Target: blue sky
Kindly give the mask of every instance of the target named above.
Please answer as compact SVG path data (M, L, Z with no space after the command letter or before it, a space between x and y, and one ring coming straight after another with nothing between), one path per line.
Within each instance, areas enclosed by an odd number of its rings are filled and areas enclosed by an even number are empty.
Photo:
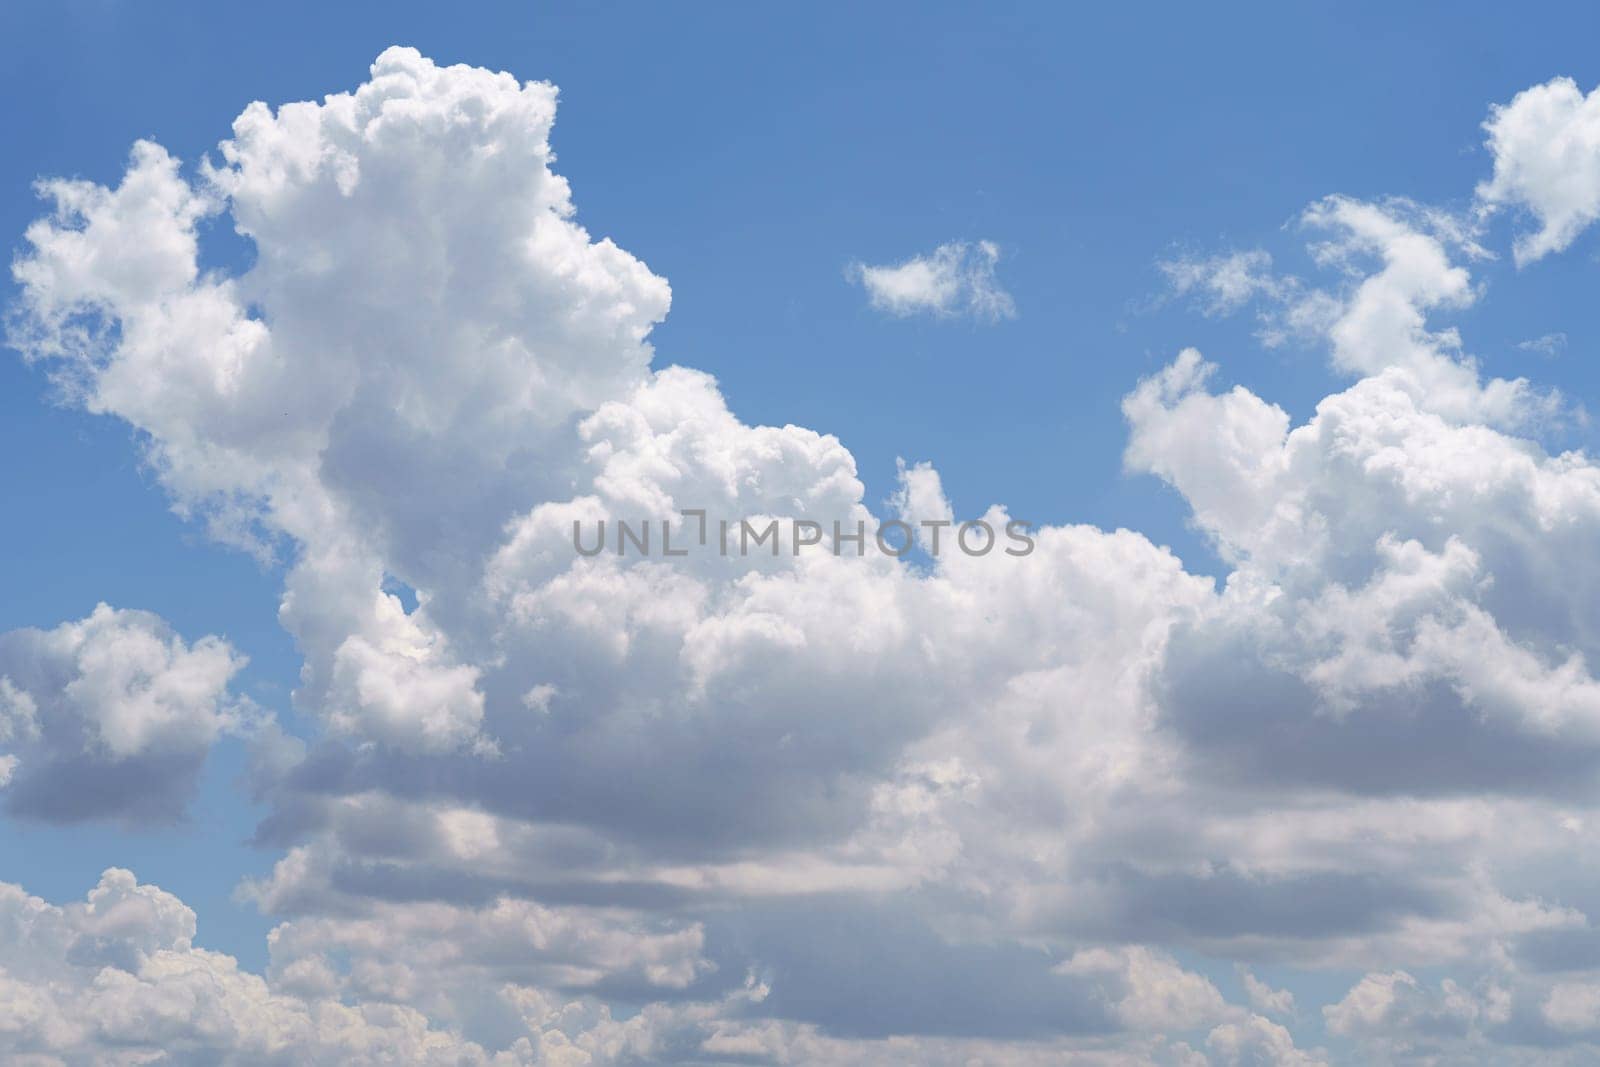
M0 121L0 229L21 258L27 226L49 210L32 189L41 176L116 184L137 138L165 145L191 179L249 101L293 102L356 89L386 46L410 45L428 57L556 83L561 103L550 141L589 235L611 239L671 283L671 313L650 333L657 367L676 363L714 374L730 409L747 425L798 426L837 436L853 455L868 507L887 515L899 459L931 462L958 517L998 504L1028 521L1138 531L1205 579L1227 576L1242 536L1195 519L1198 497L1175 475L1125 470L1123 398L1191 345L1218 365L1212 393L1240 384L1302 423L1357 376L1330 367L1324 336L1261 343L1262 306L1211 316L1171 287L1159 264L1264 248L1276 273L1337 289L1341 276L1312 262L1302 211L1332 193L1371 203L1396 195L1466 218L1494 164L1482 126L1491 106L1561 74L1587 93L1600 78L1593 47L1600 16L1576 4L1509 14L1499 6L1243 5L1235 8L901 5L809 9L723 5L275 5L268 10L86 3L9 5L0 14L0 79L11 106ZM171 488L146 461L129 422L62 398L41 366L7 355L0 371L0 494L11 520L0 527L0 632L85 618L98 602L153 612L188 640L219 634L251 662L232 684L299 738L323 736L314 709L292 703L302 656L278 615L290 557L263 564L173 513ZM224 737L206 763L197 798L176 826L0 820L0 877L54 902L79 898L107 866L129 867L200 913L200 941L262 971L266 931L281 920L236 895L241 878L267 876L284 843L248 844L261 819L292 804L248 797L249 741ZM1561 417L1527 423L1517 434L1551 453L1600 446L1581 412L1596 405L1595 231L1520 269L1510 247L1527 222L1502 210L1476 236L1495 257L1469 260L1476 300L1428 313L1429 329L1456 327L1485 379L1525 377L1564 396ZM951 240L997 244L996 279L1016 304L1013 318L883 314L850 276L851 264L899 264ZM1301 969L1270 952L1251 965L1313 1006L1338 1000L1368 968L1355 963ZM200 262L227 275L249 270L256 252L222 217L200 222ZM1231 951L1197 936L1165 947L1239 997ZM764 914L712 935L782 956L781 922ZM1307 1008L1301 1045L1343 1048ZM1496 606L1509 633L1550 607ZM1507 877L1569 902L1530 874L1513 866ZM18 316L22 287L7 278L0 300ZM1411 962L1420 977L1454 973ZM1524 343L1561 335L1545 352Z

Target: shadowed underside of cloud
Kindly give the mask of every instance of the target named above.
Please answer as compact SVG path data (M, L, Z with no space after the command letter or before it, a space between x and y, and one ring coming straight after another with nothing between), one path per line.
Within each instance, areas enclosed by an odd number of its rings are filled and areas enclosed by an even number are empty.
M389 49L354 93L241 113L217 160L188 173L158 145L141 142L116 188L58 179L14 269L23 297L11 341L90 409L131 423L174 506L224 541L288 563L279 615L306 657L295 705L317 728L303 743L260 725L255 788L272 809L258 836L284 855L242 891L279 920L263 976L193 946L194 915L173 897L112 869L84 904L51 905L5 889L2 1049L77 1063L130 1061L159 1048L176 1062L1320 1064L1330 1034L1377 1062L1435 1055L1457 1062L1583 1062L1600 1027L1600 969L1548 946L1591 938L1589 844L1600 690L1588 667L1600 645L1600 470L1581 454L1551 455L1529 434L1565 402L1522 381L1487 380L1440 315L1476 300L1477 225L1401 201L1322 200L1306 212L1336 285L1274 281L1264 257L1173 270L1217 315L1264 301L1278 326L1315 337L1350 383L1303 425L1241 386L1213 392L1215 369L1191 349L1129 392L1127 466L1172 484L1231 569L1221 589L1136 532L1042 528L1030 556L943 554L926 567L850 552L577 556L573 521L707 514L872 523L852 456L836 438L803 428L744 425L706 374L654 363L648 335L670 304L666 281L578 224L568 184L550 169L554 87ZM14 811L98 816L127 794L177 812L207 747L238 717L224 694L239 658L216 638L185 644L151 616L103 609L79 624L0 636L0 701ZM1010 315L983 243L855 273L886 311ZM1192 960L1199 956L1364 974L1316 1028L1291 1015L1294 997L1258 983L1236 1004ZM235 276L199 270L197 225L220 214L256 247L254 266ZM906 519L955 517L931 466L909 465L894 507Z
M146 612L114 610L102 603L89 617L46 631L23 629L0 634L0 792L7 814L59 822L111 817L127 823L171 822L181 818L213 741L222 735L251 729L259 713L227 692L227 684L245 662L225 641L210 636L188 645L159 618Z

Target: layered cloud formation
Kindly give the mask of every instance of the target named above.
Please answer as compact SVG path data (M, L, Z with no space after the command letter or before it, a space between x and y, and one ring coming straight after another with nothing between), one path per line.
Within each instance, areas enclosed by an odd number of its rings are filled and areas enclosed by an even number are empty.
M23 296L12 341L87 408L131 424L173 506L228 544L288 564L279 615L305 657L295 704L317 731L288 739L226 692L241 657L215 637L184 642L151 616L102 608L82 622L0 636L0 733L9 810L22 817L172 816L219 733L251 732L276 868L242 890L277 920L264 975L193 945L195 915L173 897L113 868L81 904L49 905L12 886L0 893L0 1049L44 1063L170 1062L1319 1064L1357 1047L1363 1062L1587 1062L1600 1042L1600 882L1588 868L1600 743L1599 468L1583 453L1549 454L1534 435L1567 404L1527 382L1487 379L1440 315L1480 299L1471 275L1489 208L1525 206L1541 228L1518 245L1523 260L1563 248L1594 214L1577 186L1552 192L1539 161L1556 150L1600 169L1568 82L1531 89L1489 121L1495 171L1470 219L1400 201L1323 200L1306 211L1334 285L1277 276L1264 253L1172 263L1167 273L1211 314L1257 305L1269 337L1314 337L1349 383L1301 426L1188 349L1126 395L1127 465L1175 487L1231 571L1220 588L1135 531L1043 528L1030 556L943 554L922 562L844 551L579 557L571 526L620 516L680 523L681 513L872 523L850 451L811 429L743 424L706 374L654 363L648 333L668 313L668 283L576 222L568 184L550 169L556 89L392 48L354 93L242 113L216 159L189 176L160 146L141 142L116 188L57 180L14 268ZM858 275L886 310L1009 314L988 247L945 247L931 257ZM221 215L255 246L254 265L235 276L202 267L200 225ZM912 465L893 504L905 520L1010 517L954 515L932 467ZM1316 1001L1257 976L1266 967L1336 975L1345 993Z

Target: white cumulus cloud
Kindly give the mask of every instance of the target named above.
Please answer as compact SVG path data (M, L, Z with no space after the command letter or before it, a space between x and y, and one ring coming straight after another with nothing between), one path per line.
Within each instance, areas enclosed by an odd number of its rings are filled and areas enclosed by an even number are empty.
M1488 210L1509 206L1525 210L1537 220L1539 229L1517 235L1513 252L1519 267L1567 248L1584 229L1600 217L1600 89L1585 95L1571 78L1560 77L1519 92L1509 104L1494 107L1484 126L1493 158L1493 175L1477 187L1478 201Z
M212 744L223 734L243 732L259 721L260 713L228 692L228 684L246 662L226 641L210 635L188 644L161 619L147 612L113 609L103 603L87 617L47 630L23 629L0 633L0 760L3 764L0 797L9 813L60 821L113 817L127 821L169 821L181 816Z
M215 160L192 170L144 142L115 186L56 180L14 266L21 293L13 341L87 408L135 426L172 505L225 541L286 562L279 615L306 658L296 700L312 736L271 749L254 782L270 812L257 837L282 855L244 894L277 920L264 976L194 946L193 913L114 870L85 905L50 906L11 888L4 994L24 1023L0 1031L4 1051L87 1063L169 1049L196 1062L668 1063L731 1057L798 1063L1320 1063L1323 1053L1296 1040L1289 992L1246 982L1247 1009L1182 961L1195 956L1366 974L1324 1017L1331 1031L1387 1055L1428 1039L1486 1062L1523 1037L1584 1052L1599 938L1568 873L1543 883L1507 872L1571 872L1593 848L1591 779L1600 761L1600 468L1583 452L1552 453L1530 431L1550 402L1528 382L1485 377L1447 318L1483 297L1469 267L1485 254L1460 221L1404 201L1319 200L1304 216L1330 284L1268 285L1264 258L1194 275L1204 304L1260 296L1325 345L1347 384L1300 421L1190 350L1128 389L1126 466L1170 483L1226 565L1219 585L1137 531L1041 526L1028 556L943 554L915 564L855 551L578 555L572 523L667 521L679 546L696 543L683 508L717 517L875 524L851 451L830 433L744 423L708 374L656 363L649 336L671 299L667 283L610 241L591 238L549 153L555 88L395 48L352 93L242 112ZM235 715L223 695L239 657L215 638L185 644L149 618L105 611L77 624L0 639L6 788L83 793L68 763L196 759ZM1009 315L992 245L978 243L855 274L892 313ZM1010 511L959 512L930 463L902 466L895 515L1005 527ZM241 274L200 270L198 225L231 221L258 253ZM1423 984L1424 967L1463 975Z

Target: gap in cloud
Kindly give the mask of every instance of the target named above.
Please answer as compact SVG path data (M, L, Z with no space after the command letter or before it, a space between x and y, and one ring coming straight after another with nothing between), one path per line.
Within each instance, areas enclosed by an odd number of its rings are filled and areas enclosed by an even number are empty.
M391 573L385 572L380 588L385 593L398 599L402 606L403 611L408 615L412 614L417 608L419 604L419 598L417 592L408 584Z
M254 240L238 232L232 217L225 213L217 213L198 220L195 230L197 245L196 264L202 272L218 271L227 276L237 277L245 274L256 264L257 252ZM251 316L259 318L260 306L252 305L246 309Z

